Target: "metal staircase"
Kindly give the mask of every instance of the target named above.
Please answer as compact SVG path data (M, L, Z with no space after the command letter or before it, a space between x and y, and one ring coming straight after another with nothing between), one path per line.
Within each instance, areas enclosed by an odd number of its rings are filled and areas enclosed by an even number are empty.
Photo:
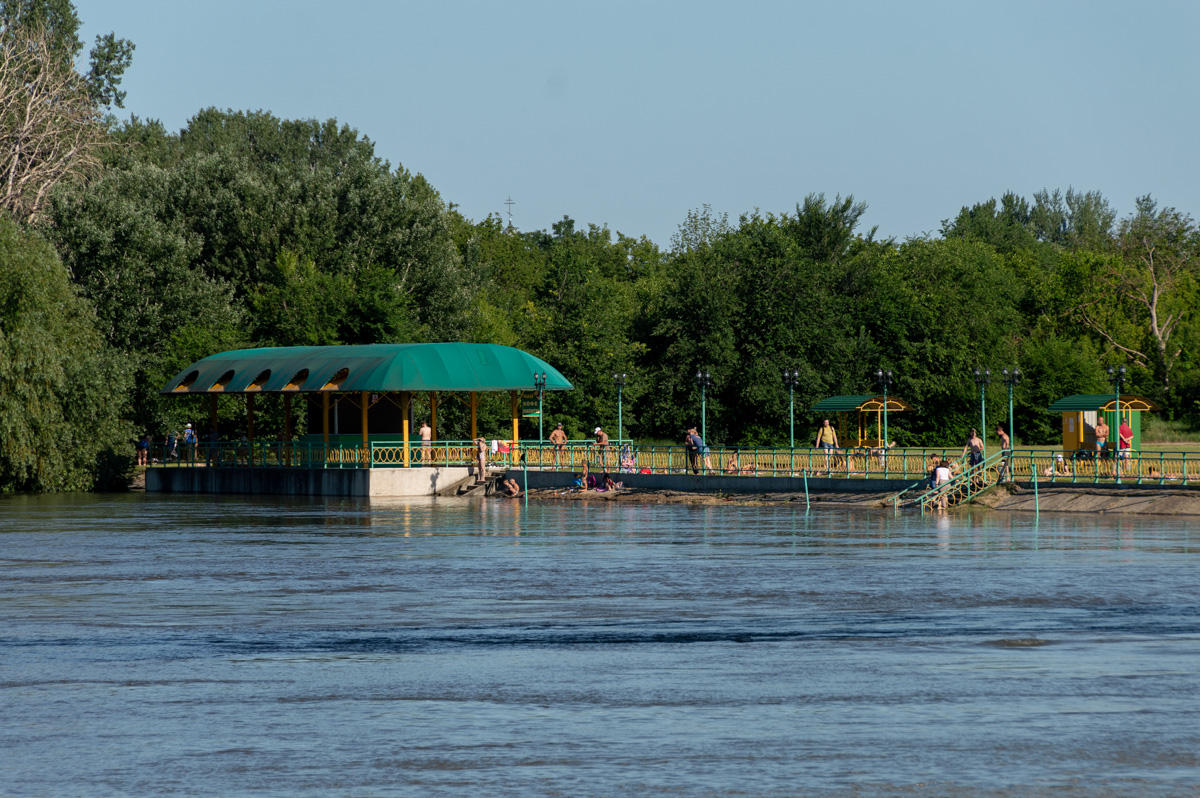
M948 507L968 502L999 484L1004 469L1005 451L991 455L981 464L958 474L945 484L921 492L921 488L928 486L928 480L923 480L910 486L895 497L892 502L899 508L920 508L922 515L939 507L943 502Z

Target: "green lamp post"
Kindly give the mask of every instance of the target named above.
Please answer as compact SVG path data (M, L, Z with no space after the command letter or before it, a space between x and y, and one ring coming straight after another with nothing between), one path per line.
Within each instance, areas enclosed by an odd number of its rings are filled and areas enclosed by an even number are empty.
M1122 453L1120 430L1122 419L1120 403L1121 388L1126 379L1127 373L1126 367L1123 365L1116 369L1112 366L1108 367L1107 371L1110 383L1113 387L1115 395L1116 421L1116 436L1117 444L1114 461L1115 484L1121 484L1120 468Z
M794 369L792 370L785 369L783 372L783 382L788 387L789 393L789 433L790 447L795 449L794 428L794 389L799 383L799 371Z
M626 384L627 374L613 372L612 377L618 391L618 441L621 441L623 437L622 433L623 413L623 389Z
M711 372L697 370L695 377L696 383L701 391L702 411L701 426L701 437L707 446L708 442L706 432L706 392L707 388L712 386Z
M1001 372L1002 376L1002 381L1007 384L1008 402L1008 426L1007 430L1009 437L1009 446L1010 450L1015 448L1013 397L1014 386L1020 382L1023 376L1016 366L1011 371L1007 368L1003 368Z
M990 369L985 368L981 370L978 366L974 371L974 378L979 387L980 405L980 436L984 444L983 456L986 461L986 437L987 433L986 422L986 388L990 383Z
M534 371L534 386L538 393L539 408L538 412L539 428L539 442L544 443L543 414L543 395L547 382L547 375L545 371L541 375Z

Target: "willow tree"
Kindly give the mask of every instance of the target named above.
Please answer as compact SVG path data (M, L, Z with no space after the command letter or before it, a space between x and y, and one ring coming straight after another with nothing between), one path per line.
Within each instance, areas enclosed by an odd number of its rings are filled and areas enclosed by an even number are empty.
M118 419L125 411L129 368L101 340L90 305L78 296L52 246L0 214L0 491L67 491L119 484L131 463L133 429Z

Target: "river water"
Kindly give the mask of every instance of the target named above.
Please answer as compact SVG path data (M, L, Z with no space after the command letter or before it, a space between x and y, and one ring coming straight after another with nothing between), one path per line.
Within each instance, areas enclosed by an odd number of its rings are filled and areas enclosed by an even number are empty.
M1194 521L1103 516L1032 517L985 512L934 517L826 508L585 504L327 501L128 495L0 499L0 792L14 796L200 795L355 796L428 795L1193 795L1200 791L1200 534Z

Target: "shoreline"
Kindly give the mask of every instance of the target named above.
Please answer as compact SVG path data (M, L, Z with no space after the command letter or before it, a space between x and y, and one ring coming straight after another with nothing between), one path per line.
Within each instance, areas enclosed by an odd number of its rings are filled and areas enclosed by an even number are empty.
M1040 488L1037 502L1040 512L1059 514L1186 516L1200 516L1200 489L1155 487L1101 488L1072 485L1054 485ZM530 500L549 502L611 502L637 504L672 504L761 506L805 504L805 493L753 493L710 491L686 491L646 488L626 488L602 492L557 488L534 488L529 491ZM951 509L986 509L1000 512L1035 513L1034 490L1012 484L985 495L974 502ZM894 493L851 493L821 492L809 496L812 505L856 506L865 509L891 509L890 500Z

